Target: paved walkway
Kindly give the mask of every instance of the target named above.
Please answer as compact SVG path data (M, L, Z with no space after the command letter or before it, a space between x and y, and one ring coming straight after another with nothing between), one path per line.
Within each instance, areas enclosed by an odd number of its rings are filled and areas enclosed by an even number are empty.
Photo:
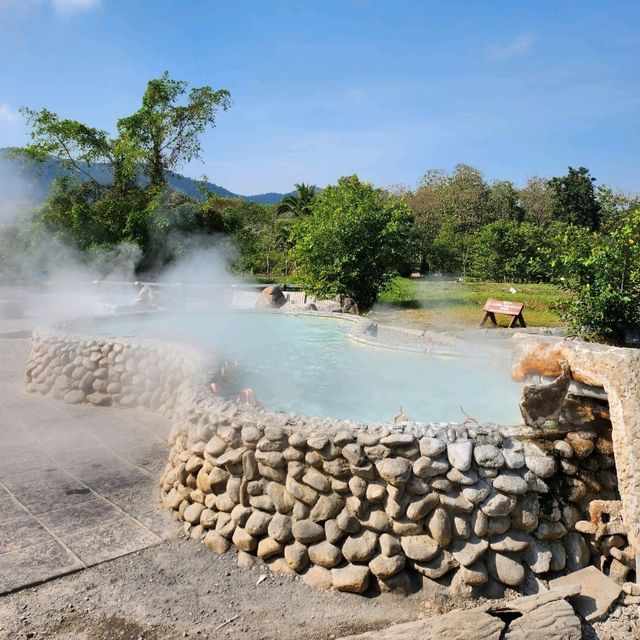
M141 411L87 406L74 406L23 391L22 377L30 346L27 325L9 327L0 320L0 594L100 563L160 543L172 520L159 504L158 477L166 462L169 424L157 415Z

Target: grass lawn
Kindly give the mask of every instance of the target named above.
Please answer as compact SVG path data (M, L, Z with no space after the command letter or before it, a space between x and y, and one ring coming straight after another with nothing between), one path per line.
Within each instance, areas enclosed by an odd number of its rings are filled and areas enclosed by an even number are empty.
M483 314L482 307L488 298L521 302L525 304L523 315L528 326L539 327L562 326L562 322L551 306L564 295L557 286L546 284L521 284L482 282L461 282L426 278L422 279L396 278L389 289L380 296L380 300L371 313L372 318L384 322L391 322L419 327L449 328L478 326ZM506 327L510 319L506 316L497 316L498 322ZM511 287L518 291L514 294L508 292Z

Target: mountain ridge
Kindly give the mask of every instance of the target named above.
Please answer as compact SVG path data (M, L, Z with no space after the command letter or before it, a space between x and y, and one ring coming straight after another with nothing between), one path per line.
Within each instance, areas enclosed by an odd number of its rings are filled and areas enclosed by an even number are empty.
M54 180L61 172L61 161L55 158L50 158L38 165L28 166L23 164L18 157L12 157L6 154L11 148L0 148L0 177L13 171L26 180L33 199L40 201L44 200ZM251 202L262 204L276 204L292 192L286 193L270 192L246 196L238 194L212 182L204 181L204 188L220 196L230 198L238 198ZM167 182L172 188L198 200L202 200L201 189L203 182L170 170L167 174ZM102 164L97 164L87 169L92 178L101 182L109 181L109 166Z

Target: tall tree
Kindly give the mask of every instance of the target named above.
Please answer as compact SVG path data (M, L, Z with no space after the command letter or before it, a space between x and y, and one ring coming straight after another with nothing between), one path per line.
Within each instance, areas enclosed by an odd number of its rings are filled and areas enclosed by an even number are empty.
M536 176L529 178L525 187L520 189L519 196L520 202L523 209L525 220L544 226L550 224L553 218L552 212L553 208L553 195L547 179Z
M299 218L310 214L317 190L315 186L309 184L299 183L295 185L295 193L287 195L279 204L277 208L278 215L282 217Z
M379 292L404 265L407 256L411 256L412 216L409 207L401 201L387 197L382 191L362 182L356 175L339 179L337 186L327 187L317 198L311 215L299 219L294 226L292 237L295 243L292 255L298 266L297 274L306 291L316 295L329 296L344 293L352 297L363 308L368 308L376 301Z
M448 221L452 223L457 232L467 235L481 228L490 218L488 204L489 190L482 174L477 168L464 164L457 164L455 170L443 191L444 203L444 214Z
M640 195L632 195L619 192L606 185L598 186L596 195L601 211L601 230L606 233L613 231L619 226L625 216L635 209L640 209Z
M149 179L151 186L165 185L167 171L174 170L184 163L200 157L201 149L201 136L208 126L214 127L217 109L227 110L231 105L230 94L226 89L215 90L208 86L192 88L189 92L186 104L178 104L179 99L186 95L188 82L170 79L167 71L161 77L150 81L143 96L141 108L130 116L120 119L117 124L120 136L127 136L143 151L145 172Z
M488 199L489 216L495 220L512 221L521 222L524 217L524 211L520 202L519 194L512 182L504 180L497 180L490 185Z
M22 112L31 128L31 143L20 151L41 163L54 156L61 161L63 172L53 184L48 198L39 211L40 220L85 251L99 245L109 245L125 242L137 244L143 251L145 259L152 255L151 245L161 234L166 242L166 224L176 216L167 214L168 209L184 210L183 204L172 203L165 190L154 188L165 184L165 172L199 155L201 135L207 126L213 125L217 108L228 109L229 93L225 90L214 91L210 86L192 89L184 106L176 103L186 91L186 82L171 80L166 72L161 78L149 82L143 98L143 107L133 115L118 121L116 136L75 120L61 118L48 109L36 110L23 107ZM140 179L143 174L148 178L146 187Z
M553 194L553 206L552 210L554 218L560 221L577 226L583 226L595 231L600 227L601 209L595 194L594 182L595 178L591 177L587 168L583 167L576 169L569 167L567 175L553 178L548 182Z

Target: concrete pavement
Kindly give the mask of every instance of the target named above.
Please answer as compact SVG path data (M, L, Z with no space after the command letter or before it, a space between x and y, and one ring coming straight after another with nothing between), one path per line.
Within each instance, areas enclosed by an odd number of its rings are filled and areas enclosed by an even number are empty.
M166 462L169 425L165 419L145 411L71 405L23 391L22 378L30 347L28 322L12 322L10 327L0 320L0 594L34 584L158 544L174 522L159 503L158 477Z

